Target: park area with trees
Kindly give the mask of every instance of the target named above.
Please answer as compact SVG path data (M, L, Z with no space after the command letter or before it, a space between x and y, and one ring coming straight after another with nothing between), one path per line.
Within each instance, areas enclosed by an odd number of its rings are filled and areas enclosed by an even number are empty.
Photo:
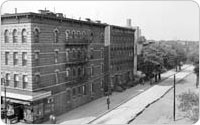
M179 70L181 70L181 65L184 63L188 63L192 64L197 65L199 60L199 46L196 46L192 44L191 45L187 45L180 42L174 41L167 41L165 42L159 41L157 42L143 44L143 49L142 47L141 55L138 56L138 70L145 74L145 80L150 80L153 78L155 78L155 82L160 79L160 75L161 73L171 69L174 68L176 68L177 72Z

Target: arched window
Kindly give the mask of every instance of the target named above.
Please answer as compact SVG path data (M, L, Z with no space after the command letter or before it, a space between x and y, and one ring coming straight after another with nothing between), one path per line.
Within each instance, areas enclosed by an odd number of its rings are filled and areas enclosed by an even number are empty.
M58 35L58 30L55 30L54 33L54 42L57 43L58 43L58 37L59 33Z
M5 43L8 43L9 41L9 31L7 30L5 30L4 35Z
M95 66L91 65L91 76L95 75L94 74L94 67Z
M36 28L34 32L34 41L35 43L39 43L39 30Z
M59 82L59 70L57 68L55 71L55 79L56 77L55 81L56 79L56 84L60 83Z
M13 31L13 43L17 43L17 30L15 28Z
M81 76L81 73L82 71L80 66L78 69L78 76Z
M80 31L77 31L77 37L80 38L81 36Z
M70 68L66 68L66 78L70 77L69 76Z
M69 38L69 31L66 31L65 34L65 39L68 40Z
M81 59L81 52L79 48L77 51L77 58L80 59Z
M35 83L38 84L40 83L40 74L36 74L35 77Z
M76 77L76 68L73 68L73 77Z
M22 32L22 43L26 43L27 41L27 34L26 29L23 29Z
M69 50L66 50L66 61L69 61Z
M72 50L73 54L73 59L77 59L77 51L74 49Z
M86 32L84 30L82 33L82 37L85 38L86 36Z
M73 29L72 33L72 37L74 40L75 36L75 31Z

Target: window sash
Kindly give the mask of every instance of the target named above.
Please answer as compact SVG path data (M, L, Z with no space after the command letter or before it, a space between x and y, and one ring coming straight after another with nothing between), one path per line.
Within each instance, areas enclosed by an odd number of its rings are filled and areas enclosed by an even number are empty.
M18 59L18 53L16 52L14 52L14 59Z
M37 61L39 58L39 52L35 52L34 56Z
M27 52L23 52L22 56L23 60L27 60Z
M19 77L16 73L14 76L14 81L18 82L19 81Z

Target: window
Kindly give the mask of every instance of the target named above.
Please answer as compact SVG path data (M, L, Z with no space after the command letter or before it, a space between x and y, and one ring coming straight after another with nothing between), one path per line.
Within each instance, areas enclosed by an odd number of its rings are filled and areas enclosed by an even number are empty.
M59 82L59 71L57 69L55 72L56 84L60 83Z
M18 65L18 52L14 52L13 57L13 59L14 65Z
M55 63L58 63L58 51L55 51Z
M22 52L22 66L26 66L27 64L27 52Z
M66 60L68 63L69 59L69 51L67 49L66 54Z
M68 79L69 75L70 68L66 68L66 76Z
M27 33L25 29L23 29L22 32L22 43L26 43L27 41Z
M81 74L81 68L79 66L78 71L78 75L80 78Z
M90 51L90 59L93 59L94 58L93 53L94 55L94 50L92 48Z
M19 87L19 78L18 74L14 74L14 87Z
M82 91L82 86L79 86L78 89L78 94L81 94L82 93L81 89Z
M69 38L69 31L66 31L65 34L65 36L66 42Z
M91 66L91 74L93 77L94 73L94 66Z
M10 79L10 74L8 72L6 75L6 86L9 86L11 78Z
M17 30L15 28L13 31L13 43L17 43Z
M77 69L73 68L73 77L76 77L76 70Z
M95 36L94 35L94 33L91 33L91 37Z
M28 76L27 75L23 75L22 79L23 81L23 89L27 88L28 86Z
M77 54L75 49L72 50L73 54L73 59L76 59L77 58Z
M33 116L33 120L35 120L40 119L44 117L44 108L43 110L44 104L42 103L40 103L33 106L33 114L34 112Z
M58 30L55 30L54 35L54 42L57 43L58 43L58 37L59 33L58 35Z
M74 88L73 87L72 92L73 96L77 95L76 94L76 89Z
M9 56L9 52L5 52L5 65L8 65Z
M86 32L84 30L82 33L83 38L87 37L86 36Z
M81 57L81 53L80 48L77 52L77 58L80 59Z
M104 72L104 64L101 64L101 70L103 74Z
M72 37L74 40L75 36L75 31L72 31Z
M93 94L94 90L94 84L92 82L91 87L91 91Z
M86 95L86 85L85 85L81 88L83 88L83 94Z
M39 52L35 52L34 55L36 65L40 64L39 63Z
M40 83L40 75L38 74L36 75L35 76L35 83L38 84Z
M4 35L5 43L8 43L9 41L9 31L7 30L6 29Z
M34 32L34 41L35 43L39 43L39 30L36 28Z
M103 86L104 80L101 80L100 88L103 89L103 88L104 84Z
M77 37L80 38L81 37L80 32L81 31L77 31Z
M104 56L104 49L101 49L101 58L105 57Z

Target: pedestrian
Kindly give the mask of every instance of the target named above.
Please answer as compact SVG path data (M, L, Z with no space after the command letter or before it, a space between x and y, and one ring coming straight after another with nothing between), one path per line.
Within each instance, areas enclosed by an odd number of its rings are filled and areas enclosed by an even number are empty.
M51 116L50 114L50 118L49 116L51 124L56 124L56 117L52 114Z
M110 99L108 95L107 98L107 107L109 111L110 105Z

